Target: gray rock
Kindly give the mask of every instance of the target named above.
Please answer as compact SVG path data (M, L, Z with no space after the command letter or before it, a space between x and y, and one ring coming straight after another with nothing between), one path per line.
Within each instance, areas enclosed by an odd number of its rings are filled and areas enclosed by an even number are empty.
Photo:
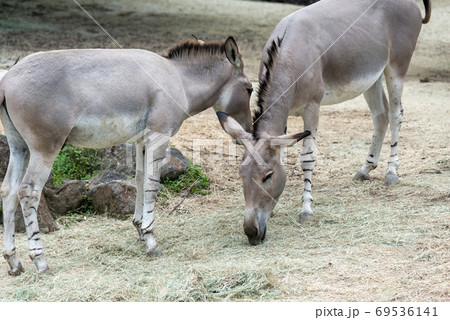
M170 179L175 179L186 171L189 163L189 160L177 149L171 147L169 151L170 153L170 157L167 157L167 162L162 166L161 171L161 179L169 178Z
M67 214L69 212L74 211L82 206L84 201L87 194L86 185L86 181L70 180L65 180L63 184L58 186L45 186L41 198L41 205L43 200L45 200L48 208L53 215L57 217Z
M15 232L20 233L25 233L26 231L25 223L24 220L21 208L19 204L16 210L15 215Z
M102 159L101 171L114 171L122 174L128 176L133 176L135 173L136 162L135 161L135 144L123 144L100 150L100 155Z
M136 150L134 144L124 144L101 150L101 156L103 160L102 171L114 171L127 176L134 176L136 163L135 160ZM171 155L166 158L166 162L161 169L161 178L164 179L166 178L175 179L186 171L189 161L177 148L170 147L167 155Z
M120 219L127 219L134 214L136 195L136 188L134 183L134 179L128 178L124 175L109 171L105 171L90 179L87 184L88 192L87 194L91 202L92 207L100 214L105 214L109 217Z
M9 160L9 147L8 145L6 136L2 135L0 135L0 180L3 180L6 173L7 168Z
M59 225L56 221L52 212L49 207L45 197L41 197L40 203L38 207L38 220L40 231L46 233L55 231L60 229ZM17 226L16 229L17 231Z

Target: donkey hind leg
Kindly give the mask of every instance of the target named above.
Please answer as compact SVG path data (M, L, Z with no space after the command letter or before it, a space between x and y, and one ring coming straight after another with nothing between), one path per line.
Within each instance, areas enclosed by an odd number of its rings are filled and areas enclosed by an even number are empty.
M144 188L143 214L141 232L147 247L146 251L147 255L152 255L159 256L163 254L158 247L153 235L154 229L154 220L156 201L156 197L161 189L160 176L160 172L166 156L166 149L167 149L170 137L159 133L152 133L145 145L144 180L143 184Z
M18 194L20 183L24 175L26 164L27 164L28 152L26 145L23 145L18 148L21 150L17 150L18 145L14 144L10 142L10 159L5 179L2 185L1 190L3 201L4 229L5 238L4 239L4 249L3 254L5 258L10 266L9 274L15 276L24 271L22 266L16 255L15 240L15 214L18 203Z
M37 211L43 187L47 180L54 160L59 152L56 152L43 154L35 152L31 148L30 153L30 160L24 177L20 185L19 194L19 200L21 205L24 218L29 245L29 256L36 266L39 273L51 275L52 274L45 260L44 255L43 247L39 230L37 215Z
M144 169L144 144L141 142L136 143L136 180L137 192L136 197L135 210L133 219L133 223L137 230L138 234L138 241L144 241L144 238L142 232L143 206L144 198L144 174L145 176Z
M380 153L388 124L388 112L389 108L387 99L383 89L382 80L383 76L381 76L370 89L364 93L365 99L371 111L372 119L374 127L371 145L364 164L356 174L353 180L360 181L370 179L369 172L377 167Z
M15 214L18 203L18 195L20 183L24 175L28 160L28 147L12 124L2 114L3 124L7 133L8 141L10 152L9 163L5 178L1 187L1 193L3 201L4 233L4 249L3 254L10 267L9 274L13 276L17 276L24 270L16 255L15 240Z
M304 126L304 130L309 130L312 134L304 139L300 156L300 160L304 176L304 187L302 199L303 203L301 212L299 214L299 221L304 222L308 220L313 216L313 212L311 208L311 205L313 201L312 192L312 175L315 164L315 158L314 154L315 148L315 138L317 133L320 105L317 103L311 103L306 106L303 116Z
M390 159L388 163L388 171L385 178L385 185L390 186L399 182L399 179L397 175L397 170L399 166L398 151L398 146L399 132L401 127L403 115L403 110L401 100L403 89L403 76L399 76L397 72L390 66L388 66L385 71L386 82L389 95L389 112L388 114L391 133Z

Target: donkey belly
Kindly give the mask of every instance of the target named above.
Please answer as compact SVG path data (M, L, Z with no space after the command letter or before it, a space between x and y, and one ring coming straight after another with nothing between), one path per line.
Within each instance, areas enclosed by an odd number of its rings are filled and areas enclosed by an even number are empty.
M332 84L324 83L324 94L320 105L330 105L340 103L354 98L365 92L377 81L384 71L384 66L379 72L375 73L365 74L358 78L346 83L334 83Z
M115 117L93 118L87 117L79 120L70 133L66 141L66 144L79 147L94 148L104 148L133 141L133 139L145 126L144 120L134 117L122 115Z

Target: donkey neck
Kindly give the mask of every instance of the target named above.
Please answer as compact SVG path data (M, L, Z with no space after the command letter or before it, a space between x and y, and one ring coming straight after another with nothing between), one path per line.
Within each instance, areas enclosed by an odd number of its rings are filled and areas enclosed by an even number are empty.
M253 120L254 132L253 134L255 138L263 138L266 136L276 136L284 134L286 129L289 112L289 105L290 97L286 96L286 92L283 96L275 90L270 90L264 102L264 105L261 105L259 110L255 114Z
M290 80L286 75L286 70L289 66L283 59L281 47L286 34L286 28L284 32L267 43L263 53L263 57L260 68L259 77L258 102L257 100L258 109L253 118L253 134L255 138L262 138L267 135L280 135L285 132L289 110L293 100L292 98L293 90L289 90L291 86Z
M176 62L179 72L180 77L186 97L188 112L191 115L197 114L214 105L219 100L221 92L223 88L232 76L232 67L225 59L214 58L201 60L195 61L188 60Z

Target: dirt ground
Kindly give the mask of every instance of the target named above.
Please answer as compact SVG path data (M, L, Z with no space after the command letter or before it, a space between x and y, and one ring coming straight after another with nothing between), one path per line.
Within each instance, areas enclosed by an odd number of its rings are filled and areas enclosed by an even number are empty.
M135 230L130 221L118 221L100 217L87 217L85 221L43 236L48 261L56 276L48 278L36 275L35 269L27 257L26 235L16 235L17 248L27 271L21 277L13 278L0 271L0 301L450 301L450 295L450 51L450 0L434 0L431 22L423 27L405 84L403 103L405 112L400 138L400 184L387 189L383 184L389 153L387 137L384 144L379 166L372 174L372 181L356 183L351 179L366 158L372 134L370 112L362 97L337 105L322 107L317 143L319 158L313 177L314 218L306 224L298 224L297 219L303 187L300 167L297 160L298 145L288 151L288 183L268 226L268 237L263 245L250 247L242 229L244 202L237 168L243 149L233 145L221 128L213 111L209 110L186 121L171 142L188 157L197 158L192 149L203 139L218 139L217 145L203 148L198 162L211 178L211 195L189 197L173 212L182 199L174 198L158 205L156 236L165 255L157 259L145 257L143 245L136 242ZM225 40L230 34L236 38L246 65L246 71L256 88L260 56L266 40L281 18L299 8L292 5L246 1L155 0L150 2L142 0L102 1L92 0L79 2L123 47L148 49L163 54L173 44L195 35L203 40ZM40 50L117 46L75 3L42 1L2 1L0 7L0 68L9 68L18 57ZM302 118L291 117L288 123L289 133L302 131Z

